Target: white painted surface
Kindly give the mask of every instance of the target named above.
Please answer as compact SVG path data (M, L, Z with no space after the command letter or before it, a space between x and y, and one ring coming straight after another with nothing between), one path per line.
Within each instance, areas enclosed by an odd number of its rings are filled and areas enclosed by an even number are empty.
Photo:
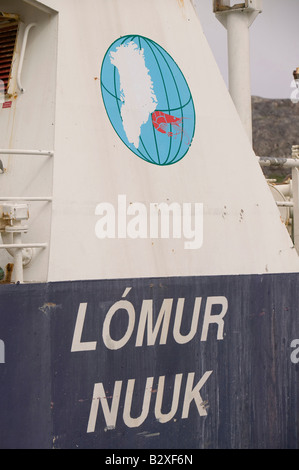
M43 66L43 73L34 83L34 90L30 90L24 69L25 94L17 99L13 129L10 142L1 133L1 147L55 149L52 187L50 164L42 160L40 172L44 172L44 196L53 196L48 277L49 281L158 276L178 276L298 271L298 258L244 130L212 55L191 2L187 0L88 0L83 3L73 0L48 0L42 3L58 10L58 26L57 69L54 52L57 36L53 35L43 44L33 36L45 25L54 32L55 15L32 30L31 51L38 48L38 55L27 59L27 73L29 78L34 68ZM108 118L102 100L99 81L101 64L108 47L118 38L127 34L138 34L150 38L162 46L173 58L183 72L192 93L196 112L196 130L190 150L181 161L173 165L161 167L142 161L126 147L116 134ZM147 206L151 203L203 203L203 244L198 250L186 250L182 239L121 238L99 240L94 232L98 217L95 213L96 206L102 202L112 203L116 208L119 195L126 195L127 202L139 202ZM24 166L24 189L32 194L32 179ZM28 268L24 271L24 280L34 280L36 273ZM55 126L50 125L55 97ZM45 75L49 75L50 82L44 82ZM44 54L48 47L52 55ZM49 230L49 224L39 230ZM41 221L35 220L33 228Z
M14 67L11 91L13 95L11 108L3 108L0 103L0 149L8 149L9 153L0 155L5 170L5 174L0 174L0 197L52 197L53 157L42 155L35 155L13 154L13 149L32 150L53 150L55 126L56 66L57 38L57 17L34 7L20 0L0 0L0 11L19 14L21 21L21 33L18 38L15 60L18 61L21 51L26 26L32 23L37 23L28 33L28 38L24 56L21 77L21 83L25 90L22 94L17 86L18 67ZM49 243L51 226L51 203L43 201L31 201L29 205L30 219L30 230L22 236L22 243ZM47 280L49 249L35 249L35 261L29 264L24 273L24 280ZM12 258L4 250L0 250L0 265L5 269L6 262L12 262Z

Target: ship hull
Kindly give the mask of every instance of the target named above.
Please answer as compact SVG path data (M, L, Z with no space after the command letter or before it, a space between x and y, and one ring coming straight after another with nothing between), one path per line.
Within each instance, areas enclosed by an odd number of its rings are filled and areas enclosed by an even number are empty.
M1 343L0 368L0 448L180 449L299 448L299 341L298 290L299 274L283 274L127 279L78 281L2 286L0 302L1 315L0 334Z

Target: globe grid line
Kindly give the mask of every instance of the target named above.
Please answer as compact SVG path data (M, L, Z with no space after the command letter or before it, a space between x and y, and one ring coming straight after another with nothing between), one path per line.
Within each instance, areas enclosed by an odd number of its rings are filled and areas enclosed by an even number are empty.
M170 112L169 100L164 78L161 69L159 62L152 48L148 42L146 38L142 37L143 39L151 50L156 61L161 77L163 85L167 103L168 107L168 112ZM154 137L157 153L159 164L161 164L160 161L159 152L157 144L156 133L152 122L152 126ZM169 157L171 149L172 143L172 139L169 139L169 145L168 156L166 160L162 163L163 166ZM172 129L171 123L170 125L170 129Z
M116 97L118 101L116 103L117 103L118 110L121 118L122 120L121 114L121 110L118 102L119 101L122 101L117 97L116 82L116 68L114 65L114 79L115 99ZM148 152L145 146L141 137L140 135L140 140L142 144L145 151L152 163L156 163L155 162ZM139 154L139 155L144 161L148 161L144 154L138 148L134 146ZM131 38L131 42L136 36L137 35L133 36L126 36L122 42L121 44L123 44L128 40ZM157 144L156 143L157 154L159 163L160 165L160 158L159 156ZM140 41L139 44L141 45ZM129 147L131 151L131 149L129 146L128 149Z
M170 108L169 110L166 108L160 108L159 110L164 112L165 111L174 112L172 111L180 110L185 107L189 104L192 98L191 93L188 100L188 101L181 106L174 108ZM110 96L111 94L111 96L119 101L121 101L121 99L117 96L115 95L110 91L108 89L104 84L102 80L101 82L101 85Z
M183 115L182 104L180 94L178 88L177 83L170 67L167 61L162 53L158 47L154 44L156 48L161 55L169 70L172 76L176 89L177 92L180 105L181 116L182 120L182 136L183 138L183 131L184 127L183 120ZM179 153L182 144L182 137L181 139L179 147L175 156L169 163L170 164L174 161ZM167 158L164 163L164 165L166 165L169 158L170 153L170 149ZM184 154L181 158L183 158Z

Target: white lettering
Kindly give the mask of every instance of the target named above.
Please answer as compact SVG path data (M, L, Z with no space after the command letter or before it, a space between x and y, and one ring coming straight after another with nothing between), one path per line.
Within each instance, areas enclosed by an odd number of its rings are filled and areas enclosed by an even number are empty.
M181 206L177 203L173 203L169 204L165 203L150 203L150 238L158 238L159 234L159 215L161 220L161 238L170 238L170 222L169 218L170 212L172 212L173 220L173 238L181 238Z
M122 347L127 343L130 338L134 328L135 322L135 311L134 307L131 302L125 300L121 300L112 305L107 314L104 321L102 335L105 346L109 349L114 350L120 349ZM110 333L110 327L111 321L114 315L117 310L126 310L129 320L127 329L124 335L121 339L117 340L112 340ZM125 297L130 289L127 288L122 296Z
M297 348L293 351L292 352L290 358L291 358L291 362L295 364L299 363L299 339L293 339L291 343L291 348Z
M182 379L183 374L176 374L173 395L172 404L170 412L164 415L161 410L162 408L162 403L163 399L164 391L165 376L161 376L159 377L157 393L156 401L155 406L155 416L157 420L161 423L165 423L171 420L175 415L177 411L179 401L180 391Z
M188 374L183 407L182 415L182 419L188 418L190 405L193 400L194 400L198 410L200 416L206 416L207 414L206 408L204 403L199 392L209 377L212 373L212 371L207 371L199 381L196 386L192 390L195 372Z
M95 215L99 215L103 217L97 221L95 227L95 231L97 238L101 239L110 238L115 238L115 211L113 205L109 203L101 203L96 206Z
M175 374L173 394L171 408L168 413L162 413L162 409L165 381L165 376L159 376L157 391L156 395L153 392L154 377L148 377L146 381L141 412L139 416L134 419L131 415L135 383L136 379L128 379L127 384L123 407L123 421L126 426L130 428L138 427L145 421L148 416L150 408L152 396L156 396L154 411L155 418L162 424L172 420L178 411L178 406L180 401L181 387L183 374ZM120 403L122 388L122 381L115 381L113 393L112 397L106 395L103 383L96 383L94 387L89 417L87 429L87 433L95 432L99 409L99 403L101 403L105 424L105 431L115 429L117 421ZM206 403L202 398L200 392L203 387L212 373L212 371L207 371L201 378L194 388L193 385L195 372L188 373L187 379L185 387L185 393L182 389L184 395L181 419L186 419L189 415L190 406L193 400L195 403L200 416L207 416ZM108 405L107 398L112 398L111 408Z
M167 342L170 322L172 311L173 299L168 298L163 300L158 315L155 315L155 308L153 299L145 299L142 303L137 329L135 347L143 346L144 342L147 346L154 346L160 332L159 344L164 346ZM112 305L108 311L103 321L102 336L104 344L108 349L115 350L122 348L127 344L131 337L135 327L136 320L135 309L132 303L127 300L119 300ZM228 302L226 297L220 296L207 297L200 340L206 342L210 325L217 324L217 340L223 340L224 328L224 318L228 309ZM202 297L196 297L194 301L193 313L191 323L190 330L187 334L183 335L181 331L182 324L190 321L191 316L189 311L185 314L186 318L183 323L183 317L185 298L178 298L176 307L173 330L173 337L177 344L185 344L191 341L195 336L197 332L202 301ZM84 351L92 351L96 349L97 345L97 341L82 341L82 338L87 307L87 303L80 303L77 316L71 349L71 352ZM122 334L121 338L116 340L111 337L111 323L119 310L119 315L128 315L128 323L126 329ZM219 314L211 314L215 305L221 306L221 310ZM123 293L122 298L126 297L132 288L128 286ZM294 351L292 357L295 357L297 351Z
M126 195L119 195L118 198L118 212L117 210L118 218L118 238L126 238L127 234L127 229L126 224L127 226L126 213L126 204L127 206L126 199Z
M163 322L162 329L160 339L160 344L166 344L173 300L174 299L164 299L157 320L154 330L153 327L153 300L143 300L142 306L138 328L136 340L136 346L142 346L145 330L146 320L147 322L147 345L154 345L158 334L159 328Z
M198 249L202 247L203 241L203 203L195 203L194 226L194 230L192 230L191 225L191 203L184 203L183 206L184 215L183 220L183 232L186 239L194 241L184 242L184 249Z
M171 238L180 239L183 235L186 240L184 243L184 249L198 249L202 246L203 240L203 203L194 203L194 210L192 213L193 203L185 203L181 204L174 202L169 204L165 202L149 204L149 214L145 204L138 202L130 202L127 207L127 199L126 195L118 195L118 207L115 209L111 203L104 202L97 204L95 211L95 215L102 217L96 222L95 229L95 234L97 238L102 239L109 238L113 239L117 237L120 239L128 238L135 239L158 238L167 239ZM172 233L170 229L171 219L172 217ZM126 216L131 216L129 222ZM117 231L116 228L116 217L117 219Z
M176 314L175 319L174 325L173 334L175 341L179 344L184 344L192 340L196 333L198 325L198 322L202 298L196 298L195 301L193 312L192 322L191 326L190 331L186 336L180 334L180 329L182 322L183 310L185 299L179 297L177 304Z
M90 413L88 422L87 433L94 432L95 428L99 405L99 401L102 407L107 427L110 430L115 428L116 424L122 385L122 381L116 381L114 386L114 390L112 400L111 409L109 409L105 392L104 388L102 383L95 383L94 388Z
M127 214L132 215L138 214L128 222L127 231L128 236L132 239L140 238L144 239L147 238L147 214L146 207L141 203L133 203L128 207Z
M214 297L208 297L207 300L202 331L201 337L201 341L206 341L208 333L209 326L211 323L215 323L218 325L217 334L217 340L222 340L223 338L224 323L223 318L227 312L228 306L228 302L226 297L220 296L216 296ZM216 315L211 315L213 305L217 304L223 305L220 314Z
M97 349L96 348L97 342L93 341L94 342L81 342L82 335L85 318L87 306L87 303L80 303L78 311L76 323L73 338L71 349L71 352L85 351L89 351Z
M140 426L145 420L148 415L152 390L154 377L148 377L146 383L142 411L139 417L133 419L130 414L135 383L135 379L128 380L125 401L124 405L123 418L124 422L127 426L131 428Z
M106 457L105 462L106 465L116 465L120 464L121 465L130 465L134 468L138 465L139 457L129 457L125 456L121 457L114 454L113 453L112 457Z

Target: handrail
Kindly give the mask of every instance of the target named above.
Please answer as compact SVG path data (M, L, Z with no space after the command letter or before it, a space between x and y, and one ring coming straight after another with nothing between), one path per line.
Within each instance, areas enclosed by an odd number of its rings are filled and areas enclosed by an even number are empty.
M31 23L26 26L24 34L22 46L20 56L19 67L18 65L17 83L18 87L21 93L24 93L25 89L23 87L21 83L21 76L23 65L28 36L29 32L32 27L36 26L36 23Z
M48 245L48 243L23 243L17 244L11 243L13 244L0 244L0 249L14 249L36 248L46 248Z
M294 156L291 158L261 157L257 157L259 162L260 166L265 167L270 167L291 168L292 176L292 193L293 191L292 201L275 201L278 207L293 207L293 236L292 236L295 249L299 256L299 158L294 157L297 153L297 146L292 146L292 155L294 152Z
M53 198L51 197L28 197L24 196L18 197L12 197L6 196L8 197L1 196L0 199L0 201L28 201L37 202L39 201L52 202Z
M284 207L293 207L294 205L294 203L290 201L276 201L277 206Z
M272 157L257 157L259 162L261 166L266 167L272 166L276 166L288 168L298 168L299 166L299 159L293 158Z
M0 149L0 154L13 155L30 155L35 156L33 155L42 156L40 155L47 156L51 156L51 158L54 154L54 151L44 150L36 150L16 149Z

